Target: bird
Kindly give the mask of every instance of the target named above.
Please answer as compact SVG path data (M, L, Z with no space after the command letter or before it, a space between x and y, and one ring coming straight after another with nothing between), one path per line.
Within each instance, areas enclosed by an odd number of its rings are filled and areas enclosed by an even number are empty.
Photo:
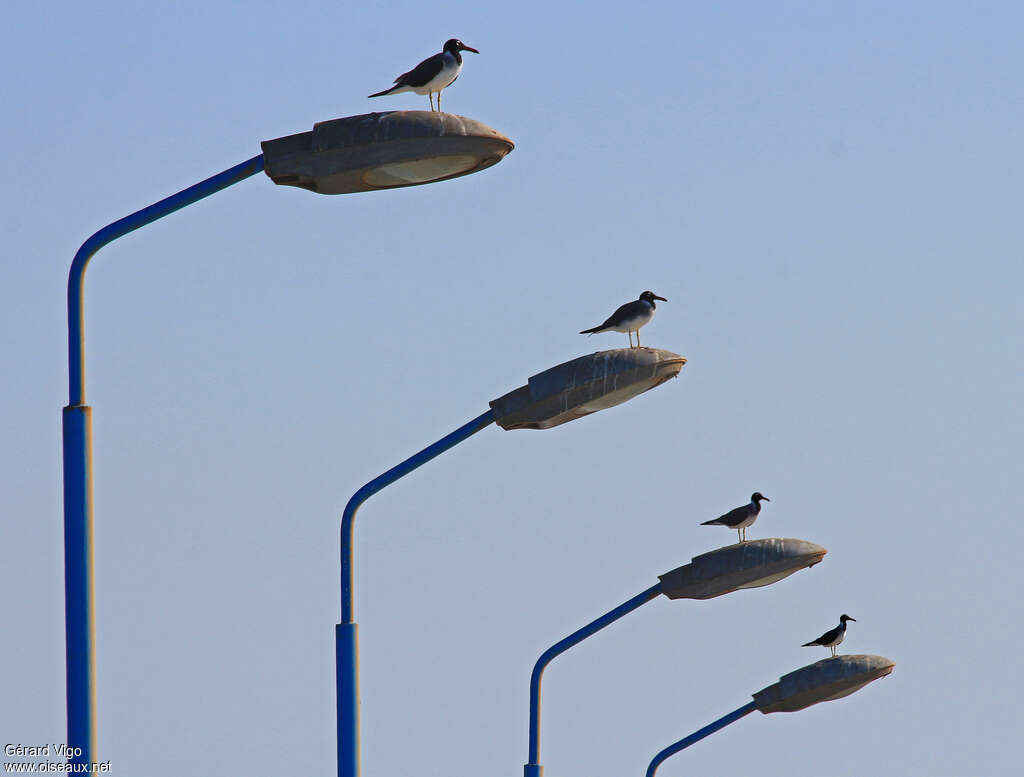
M702 522L701 525L721 525L736 529L739 536L739 541L745 541L745 529L756 521L761 509L760 501L772 501L758 492L753 492L750 503L736 508L713 520Z
M840 625L826 632L816 640L806 643L801 646L820 646L829 647L832 653L832 657L836 657L836 647L843 641L847 627L847 621L852 621L856 622L856 619L843 613L840 617Z
M430 101L431 112L434 110L433 93L437 93L437 112L441 111L441 91L452 84L458 77L462 68L463 60L460 51L468 51L479 54L478 50L464 44L461 40L453 38L446 41L441 52L428 57L411 70L397 77L392 87L368 96L370 98L412 91L420 95L427 94Z
M639 329L648 323L653 317L656 307L655 300L668 301L666 298L659 296L648 290L643 292L637 300L629 302L621 306L605 321L601 325L581 331L580 334L591 334L608 331L625 332L629 335L630 347L633 347L632 338L632 333L637 332L637 347L639 347Z

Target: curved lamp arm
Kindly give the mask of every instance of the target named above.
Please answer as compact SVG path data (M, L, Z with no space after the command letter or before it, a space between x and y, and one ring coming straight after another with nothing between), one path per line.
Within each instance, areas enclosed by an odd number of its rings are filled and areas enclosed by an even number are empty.
M341 587L341 623L353 623L353 595L352 591L353 569L353 556L352 541L355 515L359 508L368 498L381 490L494 422L493 410L488 411L379 476L362 487L350 498L343 512L340 541Z
M657 768L664 760L706 737L714 733L757 709L757 703L753 701L726 715L705 727L660 751L651 761L646 772L646 777L654 777Z
M627 601L558 642L543 653L537 661L531 675L530 696L529 747L529 761L524 768L524 777L541 777L543 768L539 763L540 731L540 698L542 674L548 663L556 657L578 643L622 617L655 598L662 593L662 585L660 582Z
M83 314L84 276L89 261L94 254L110 242L256 174L264 170L264 158L261 154L114 222L98 231L82 244L74 258L69 273L68 290L69 360L69 406L84 405L84 327Z

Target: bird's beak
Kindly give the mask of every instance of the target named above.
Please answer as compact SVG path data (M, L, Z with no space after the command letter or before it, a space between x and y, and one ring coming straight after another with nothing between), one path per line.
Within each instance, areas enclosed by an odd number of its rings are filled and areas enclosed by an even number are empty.
M855 622L856 622L856 619L851 617L848 617L848 620Z
M669 301L665 298L657 295L653 295L653 298L657 300L665 301Z
M464 45L463 45L461 50L468 51L479 54L480 53L477 49Z
M767 497L763 496L761 497L763 501L772 501Z

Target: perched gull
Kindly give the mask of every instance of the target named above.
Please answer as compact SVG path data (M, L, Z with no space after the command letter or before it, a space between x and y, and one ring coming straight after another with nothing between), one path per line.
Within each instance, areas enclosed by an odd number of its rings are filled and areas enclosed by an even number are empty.
M639 347L639 329L648 323L653 317L656 307L655 300L668 301L650 291L644 291L637 300L622 305L601 325L580 332L580 334L590 334L608 331L625 332L629 335L630 347L633 347L632 338L632 333L637 332L637 347Z
M368 96L377 97L411 91L421 95L427 94L433 112L433 94L437 93L437 112L441 111L441 91L452 84L460 74L463 62L461 51L480 53L476 49L466 45L457 39L450 39L444 43L442 51L424 60L413 69L395 79L395 86Z
M840 618L840 625L826 632L816 640L806 643L801 646L822 646L830 648L834 658L836 655L836 647L843 641L847 627L847 621L857 621L855 619L843 613Z
M737 530L740 542L745 541L745 529L755 522L761 509L760 501L772 501L758 492L753 492L750 503L734 509L716 519L704 522L700 525L723 525Z

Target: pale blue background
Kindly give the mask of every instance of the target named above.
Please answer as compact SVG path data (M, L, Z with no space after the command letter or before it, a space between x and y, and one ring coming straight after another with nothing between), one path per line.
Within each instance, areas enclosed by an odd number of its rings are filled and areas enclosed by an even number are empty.
M699 553L734 539L726 529L697 526L761 490L772 499L749 535L808 538L830 549L824 563L774 586L706 602L656 601L552 663L546 675L542 758L548 777L640 775L656 751L736 707L782 674L828 654L798 647L849 614L856 617L842 650L893 657L896 673L852 697L792 715L751 716L667 762L658 775L1019 775L1021 612L1022 257L1023 13L1019 3L359 3L203 1L178 3L6 3L1 31L4 271L0 285L0 512L3 530L0 740L28 744L64 741L64 694L60 409L67 401L65 282L74 250L102 225L259 153L259 141L310 129L315 121L378 110L428 107L423 96L364 99L456 35L477 49L443 104L509 134L518 148L495 169L431 187L331 198L273 185L261 175L115 243L96 256L86 279L87 397L94 409L99 752L121 776L331 774L335 766L333 628L338 619L337 523L347 498L367 480L487 409L487 403L547 367L627 338L577 335L647 287L666 297L643 341L689 357L680 379L623 406L548 432L487 430L367 503L356 526L356 615L362 632L363 775L519 775L526 758L528 672L541 650Z

